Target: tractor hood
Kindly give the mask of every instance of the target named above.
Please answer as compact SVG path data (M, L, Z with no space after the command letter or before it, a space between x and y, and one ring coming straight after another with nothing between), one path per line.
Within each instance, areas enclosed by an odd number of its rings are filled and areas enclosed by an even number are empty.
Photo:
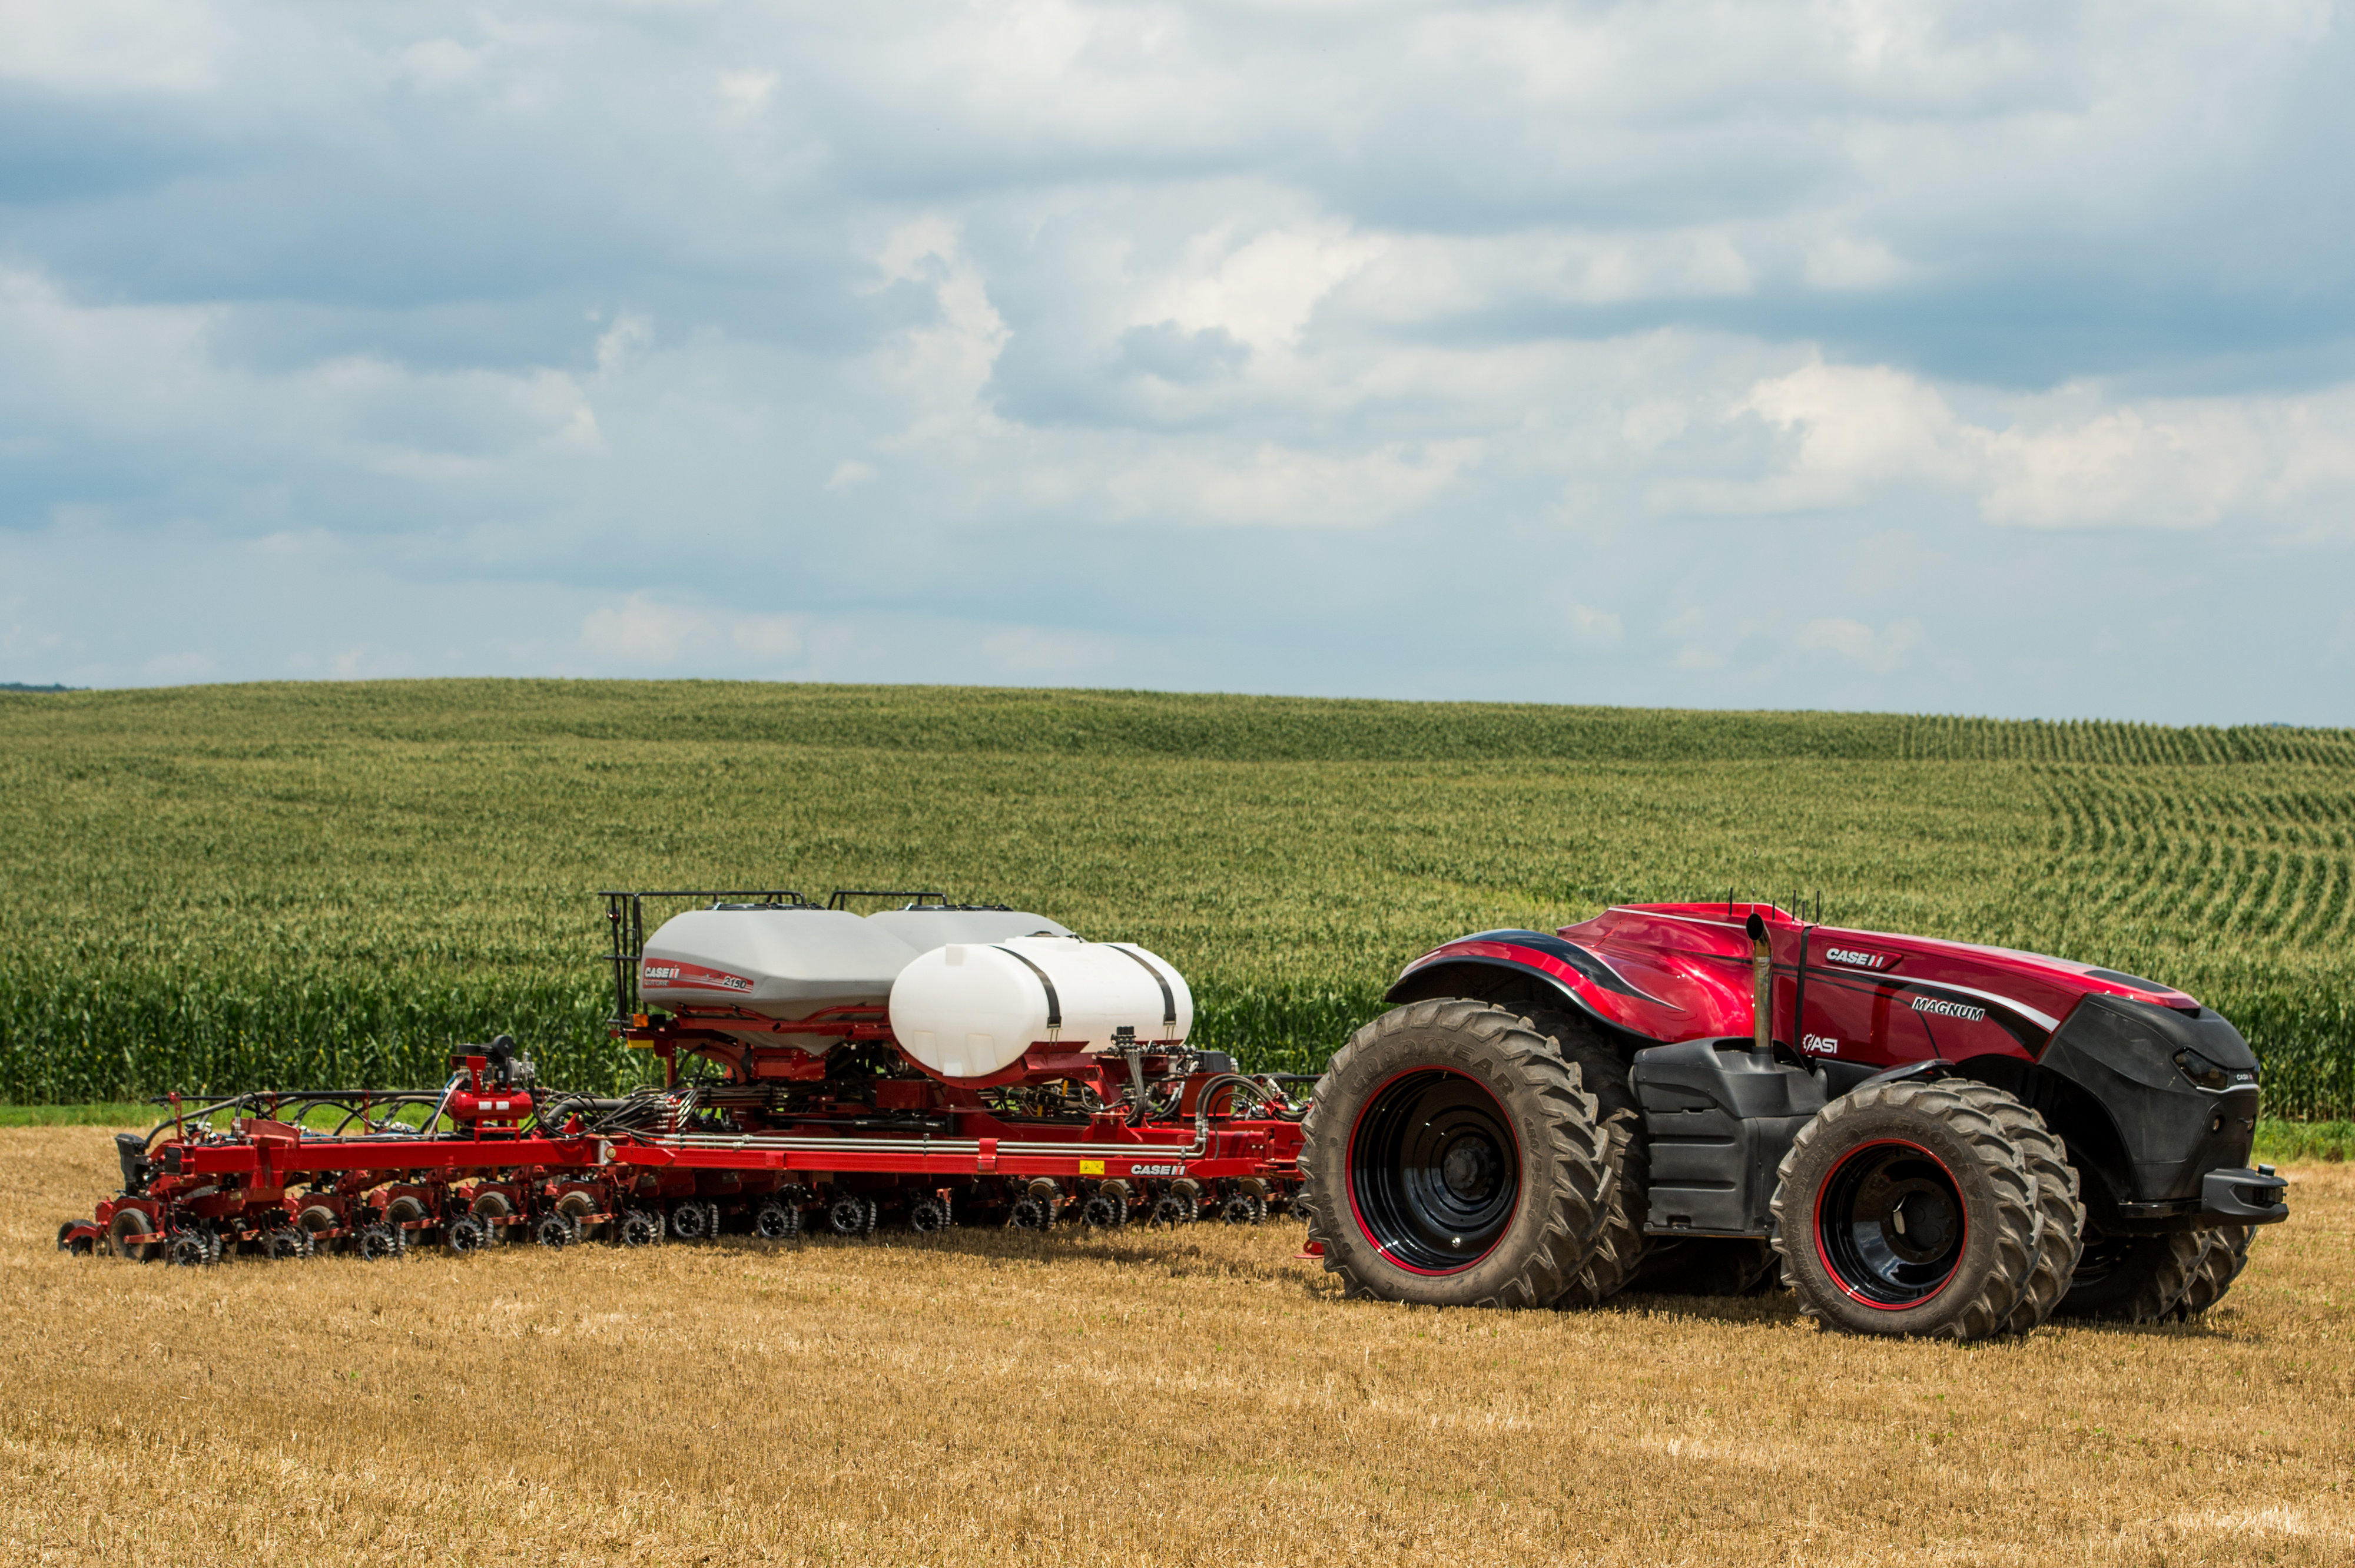
M2212 1017L2188 993L2161 983L2095 965L1992 945L1806 923L1774 904L1736 903L1618 905L1588 921L1550 932L1507 928L1461 937L1414 960L1391 989L1393 1000L1427 993L1441 966L1514 967L1550 983L1582 1008L1607 1024L1657 1040L1751 1034L1753 1028L1752 944L1744 927L1753 912L1765 926L1778 984L1776 1036L1796 1045L1807 1031L1795 1025L1801 979L1824 989L1857 989L1893 997L1935 1036L1991 1020L2032 1056L2088 996L2171 1012L2191 1021Z

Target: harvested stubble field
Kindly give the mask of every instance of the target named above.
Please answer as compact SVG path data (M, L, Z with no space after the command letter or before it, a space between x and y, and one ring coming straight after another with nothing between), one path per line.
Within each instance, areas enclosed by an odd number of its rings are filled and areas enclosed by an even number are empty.
M2297 1170L2297 1218L2262 1239L2244 1281L2197 1328L2048 1327L2024 1340L1968 1347L1839 1338L1805 1325L1784 1296L1735 1303L1636 1296L1591 1314L1437 1312L1340 1301L1286 1225L1041 1237L993 1231L623 1252L599 1248L177 1270L59 1255L50 1227L110 1178L112 1147L96 1128L0 1129L0 1245L5 1255L0 1538L9 1563L141 1564L1327 1563L2339 1563L2355 1557L2354 1170Z

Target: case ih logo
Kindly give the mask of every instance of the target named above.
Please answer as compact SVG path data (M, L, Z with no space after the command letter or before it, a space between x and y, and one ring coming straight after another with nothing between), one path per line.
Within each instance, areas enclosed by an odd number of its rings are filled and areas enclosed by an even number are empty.
M754 982L743 976L680 961L648 961L643 965L641 985L661 988L715 990L748 994L754 990Z
M1824 962L1879 972L1893 966L1897 957L1889 954L1861 949L1834 946L1824 951Z

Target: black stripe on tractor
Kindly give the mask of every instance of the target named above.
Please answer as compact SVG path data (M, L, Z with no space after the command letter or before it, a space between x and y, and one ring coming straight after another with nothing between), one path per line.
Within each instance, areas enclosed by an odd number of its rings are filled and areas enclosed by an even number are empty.
M1589 997L1553 973L1519 960L1454 954L1408 970L1384 992L1384 1000L1396 1006L1433 997L1467 995L1489 998L1495 995L1488 987L1450 988L1443 977L1448 972L1466 967L1503 971L1542 988L1541 996L1556 998L1609 1030L1624 1027L1602 1015ZM1428 988L1436 982L1439 988Z
M1117 944L1111 944L1114 949L1130 957L1153 976L1159 987L1164 1003L1165 1009L1163 1021L1166 1029L1174 1030L1177 1017L1173 991L1166 976L1138 952Z
M1048 1009L1047 1028L1050 1030L1060 1029L1061 1023L1059 996L1053 984L1043 969L1028 959L1008 948L1001 946L996 949L1016 958L1037 976L1044 990Z
M1987 1018L2009 1033L2033 1058L2041 1054L2049 1037L2041 1027L2011 1016L2005 1005L1980 996L1940 987L1934 982L1889 978L1872 979L1861 973L1817 968L1809 973L1815 983L1848 992L1862 992L1879 998L1885 997L1894 1005L1903 1005L1903 995L1914 991L1984 1010ZM1936 1047L1934 1024L1942 1020L1939 1015L1909 1008L1923 1024L1925 1032Z
M1498 942L1532 949L1569 965L1588 981L1605 990L1675 1008L1674 1005L1635 987L1598 955L1584 947L1556 935L1529 930L1510 929L1485 932L1456 940L1460 942Z

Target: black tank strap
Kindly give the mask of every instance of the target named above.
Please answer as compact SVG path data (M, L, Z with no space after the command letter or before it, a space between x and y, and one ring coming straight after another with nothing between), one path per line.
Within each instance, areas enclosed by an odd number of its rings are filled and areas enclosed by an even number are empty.
M1009 948L999 946L996 950L1006 953L1028 968L1039 979L1044 990L1048 1009L1047 1028L1051 1030L1059 1030L1061 1026L1061 1018L1059 995L1051 980L1043 969L1028 958Z
M1163 1021L1166 1029L1174 1030L1177 1018L1173 990L1167 976L1141 953L1125 944L1107 944L1130 957L1151 974L1160 987L1165 1009Z

